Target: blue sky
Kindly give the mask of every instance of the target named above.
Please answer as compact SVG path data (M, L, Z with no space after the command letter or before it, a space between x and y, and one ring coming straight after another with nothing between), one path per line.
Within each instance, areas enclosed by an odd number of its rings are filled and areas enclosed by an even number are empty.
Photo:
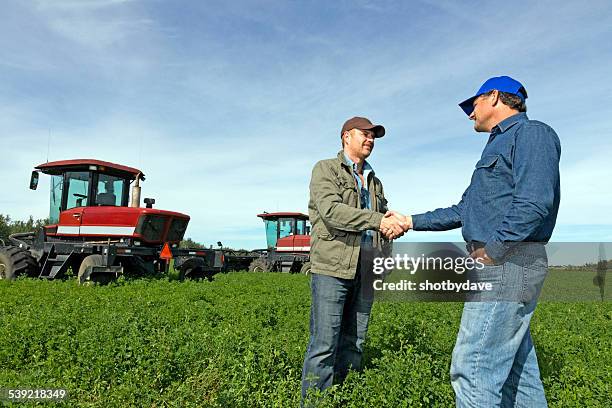
M31 167L50 159L97 158L141 168L147 176L142 195L156 198L156 207L188 213L192 218L187 235L208 245L220 241L234 247L256 248L265 246L263 223L255 215L263 211L307 211L309 173L317 160L334 156L339 149L339 130L345 119L358 114L386 126L388 136L378 141L370 161L382 181L392 208L409 214L457 203L488 136L476 133L456 103L470 96L487 77L505 74L519 79L529 91L528 115L551 125L562 139L562 198L555 241L612 241L612 81L608 80L612 61L612 8L607 1L578 2L394 1L231 1L54 0L50 1L4 1L0 40L0 135L2 143L0 212L18 219L48 216L48 179L43 176L38 192L27 190ZM460 240L460 231L444 233L408 233L402 240Z

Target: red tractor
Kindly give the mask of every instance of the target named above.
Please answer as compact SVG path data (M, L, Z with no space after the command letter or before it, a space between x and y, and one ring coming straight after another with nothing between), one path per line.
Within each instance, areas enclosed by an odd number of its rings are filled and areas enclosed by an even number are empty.
M178 245L185 233L190 217L182 213L153 209L154 199L144 198L145 208L140 207L140 182L146 178L140 170L117 164L96 160L87 159L50 162L35 167L30 183L30 189L36 189L40 172L51 176L49 224L39 231L10 235L10 245L0 247L0 278L9 279L22 275L51 279L62 277L70 269L76 273L81 284L88 281L102 283L109 282L123 272L139 275L159 273L165 271L170 258L175 258L175 267L183 277L209 277L223 269L224 261L223 251L216 249L180 249Z
M298 273L310 273L310 228L308 215L295 212L285 212L269 213L265 212L257 215L264 220L267 243L267 249L261 251L261 256L253 261L249 267L249 271L272 271Z

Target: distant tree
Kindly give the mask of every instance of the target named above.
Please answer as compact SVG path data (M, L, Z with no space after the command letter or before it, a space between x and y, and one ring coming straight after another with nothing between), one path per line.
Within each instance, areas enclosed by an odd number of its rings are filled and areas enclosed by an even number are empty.
M197 248L201 249L206 247L202 244L194 241L190 238L185 238L187 239L182 240L179 245L180 248Z
M10 234L10 220L9 216L6 216L2 214L0 214L0 239L6 241L6 240Z
M16 221L11 220L10 216L6 215L0 214L0 238L6 243L8 243L8 236L12 234L19 233L28 232L37 230L43 226L48 224L49 220L47 219L39 219L35 220L31 215L27 221L15 220Z
M190 238L186 238L179 243L179 248L196 248L200 249L204 248L208 248L207 246L201 243L195 241ZM243 252L249 252L248 250L244 249L236 249L224 246L219 247L218 245L211 246L215 249L221 249L226 251Z

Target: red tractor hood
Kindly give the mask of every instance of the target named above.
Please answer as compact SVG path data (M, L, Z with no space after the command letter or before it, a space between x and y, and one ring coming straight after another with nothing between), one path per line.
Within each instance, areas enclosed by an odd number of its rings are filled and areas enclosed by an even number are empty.
M277 252L301 252L310 253L310 235L291 235L286 237L278 239L277 244Z
M98 207L78 207L64 211L60 214L58 226L53 234L53 228L48 228L48 235L57 236L66 236L102 239L124 237L140 239L144 242L154 244L166 242L178 242L182 240L190 218L189 216L181 213L156 209L124 207L102 206Z

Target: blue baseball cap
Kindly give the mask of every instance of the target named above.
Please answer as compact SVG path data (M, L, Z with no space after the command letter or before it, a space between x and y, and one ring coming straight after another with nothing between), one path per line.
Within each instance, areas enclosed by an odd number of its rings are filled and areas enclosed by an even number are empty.
M520 97L523 101L527 98L527 94L526 90L522 84L509 76L501 76L497 77L493 77L484 82L484 83L476 93L474 96L467 99L459 104L462 110L469 116L473 111L473 101L481 95L493 90L498 90L498 91L516 95Z

